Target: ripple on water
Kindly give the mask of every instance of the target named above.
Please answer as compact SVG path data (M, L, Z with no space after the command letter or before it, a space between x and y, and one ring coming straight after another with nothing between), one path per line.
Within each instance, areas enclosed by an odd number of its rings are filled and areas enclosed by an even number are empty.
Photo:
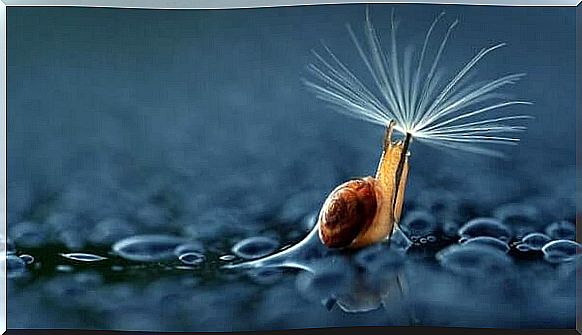
M235 244L232 249L233 253L238 256L245 259L252 259L262 257L267 255L275 251L279 247L279 243L275 240L267 237L258 236L256 237L251 237L243 240Z
M187 265L198 265L204 262L206 257L202 254L197 252L185 252L187 253L183 253L178 257L181 262Z
M64 254L59 254L63 257L71 260L83 262L96 262L100 261L105 260L108 258L97 255L86 253L62 253Z
M460 275L464 275L472 277L488 277L505 273L512 268L512 260L507 254L494 247L472 244L474 245L452 245L438 252L436 257L440 264L446 269L452 272Z
M24 260L19 257L15 255L7 255L6 258L6 263L7 277L10 278L16 278L21 277L26 274L26 264Z
M558 240L576 240L576 228L574 224L568 221L562 220L564 221L558 221L552 223L546 227L545 232L551 239Z
M551 263L559 263L572 261L576 259L576 255L581 251L581 247L579 243L569 240L556 240L548 243L541 249L544 254L544 259Z
M174 252L177 246L185 242L184 239L175 236L163 235L139 235L124 239L114 244L112 249L116 254L125 259L133 261L144 262L154 262L169 259L175 257Z
M541 250L544 245L551 241L550 237L544 234L540 233L530 233L522 238L520 246L517 248L522 251L526 250L537 250L535 251Z
M412 239L419 239L426 236L430 235L434 235L438 228L436 219L429 212L421 211L411 211L404 216L401 222L400 226L403 232L408 235Z
M466 246L475 245L482 245L492 247L504 252L507 253L510 249L507 243L503 241L493 237L487 236L479 236L477 237L471 238L463 241L462 244Z
M511 232L500 220L493 218L483 217L479 217L481 218L476 218L469 221L459 229L459 235L463 238L468 239L480 236L486 236L493 237L505 242L509 242L512 236Z

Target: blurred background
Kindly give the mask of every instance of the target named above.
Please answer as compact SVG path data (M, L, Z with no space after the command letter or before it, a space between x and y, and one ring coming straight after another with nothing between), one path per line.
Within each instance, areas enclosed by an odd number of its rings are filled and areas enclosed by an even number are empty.
M271 303L281 296L290 296L288 305L279 307L280 314L249 321L236 308L250 304L267 313L274 309L255 295L262 289L236 281L219 284L217 270L182 272L131 268L131 272L116 271L111 263L100 267L72 265L58 253L89 252L106 256L115 242L135 235L170 235L202 242L208 259L230 253L231 245L244 238L267 235L283 246L299 239L311 229L309 220L331 189L348 178L375 174L384 129L333 112L306 89L300 80L310 77L305 67L316 60L310 50L322 50L321 40L357 73L363 73L363 66L344 26L349 23L359 35L363 32L365 5L329 5L231 10L155 10L87 8L8 8L8 238L18 254L31 254L39 265L22 267L23 275L9 282L8 327L75 327L133 329L221 330L367 324L390 324L382 314L349 315L325 310L318 304L306 306L294 293L293 275L265 292ZM410 213L429 199L463 203L468 212L450 224L455 232L468 218L497 215L508 207L532 218L540 229L560 219L575 223L575 77L576 17L573 8L551 8L413 5L370 5L372 20L382 36L387 34L393 8L400 22L398 44L422 43L426 30L441 11L446 11L445 21L461 20L445 51L443 66L454 72L482 48L503 41L509 45L490 55L478 66L477 79L492 79L508 73L528 73L525 79L505 92L535 104L506 111L512 114L532 114L518 146L500 147L508 155L503 160L435 149L413 142L406 208ZM489 320L469 313L459 319L422 312L418 323L428 325L573 327L575 296L568 291L552 301L555 291L536 293L524 288L526 300L499 303L504 314L521 305L520 315L493 315ZM181 320L164 318L156 306L187 279L192 291L188 298L172 300L184 315ZM230 289L236 297L231 305L219 299ZM137 299L137 291L149 289L148 301ZM528 309L546 299L545 311ZM63 301L73 291L80 295L78 304L74 298ZM115 307L95 297L110 296ZM227 325L218 320L226 315L231 322ZM131 307L118 304L133 300ZM190 300L197 293L198 305Z

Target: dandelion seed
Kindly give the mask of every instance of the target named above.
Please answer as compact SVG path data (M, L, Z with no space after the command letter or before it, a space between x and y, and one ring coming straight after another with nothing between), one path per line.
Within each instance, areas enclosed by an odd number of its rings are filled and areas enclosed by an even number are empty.
M415 58L411 46L399 52L397 40L397 23L392 13L388 47L384 49L379 36L371 21L370 14L366 11L363 43L349 24L347 29L356 49L368 72L368 79L355 74L324 44L324 54L313 51L317 62L309 65L308 69L313 76L313 80L306 80L305 84L315 93L316 97L326 102L338 112L369 122L387 127L391 121L396 121L395 130L430 145L488 155L502 155L499 151L485 147L482 144L499 144L514 145L520 140L514 134L524 131L525 127L516 123L532 117L522 114L505 116L491 115L495 112L520 105L531 105L529 101L508 99L500 90L516 83L524 77L523 73L509 74L495 79L479 82L473 79L477 65L493 52L506 46L504 42L483 48L456 72L447 72L442 64L444 51L459 21L455 21L448 25L436 48L432 47L435 33L444 17L444 12L437 16L428 28L421 47Z

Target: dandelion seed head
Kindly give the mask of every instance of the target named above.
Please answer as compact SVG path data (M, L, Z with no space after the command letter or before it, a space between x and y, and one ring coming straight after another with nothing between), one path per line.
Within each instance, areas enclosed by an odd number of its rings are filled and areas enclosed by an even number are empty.
M532 117L524 114L501 116L494 113L513 107L532 104L528 101L510 99L500 90L516 83L526 75L522 73L509 74L491 80L479 81L474 80L476 66L491 53L506 46L504 42L481 49L462 67L455 72L448 72L443 64L443 53L458 23L458 19L446 26L441 37L435 36L445 14L439 14L428 28L420 47L407 46L401 53L397 41L397 24L393 12L390 23L390 34L382 41L371 21L370 14L367 10L363 30L363 42L349 24L346 28L367 71L367 77L357 75L323 43L323 53L313 51L316 61L307 68L314 77L304 82L318 98L326 102L338 112L386 127L393 119L396 123L395 130L403 134L410 134L419 141L439 147L491 155L500 155L499 151L482 146L484 144L515 144L520 140L514 135L527 129L518 122Z

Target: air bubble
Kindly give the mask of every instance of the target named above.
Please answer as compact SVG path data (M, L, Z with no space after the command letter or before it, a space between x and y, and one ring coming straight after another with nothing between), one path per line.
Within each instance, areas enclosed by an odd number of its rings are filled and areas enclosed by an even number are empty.
M531 233L522 238L522 245L527 245L528 249L535 250L541 250L544 245L551 241L550 237L544 234L540 233Z
M580 245L576 242L569 240L557 240L547 243L542 249L543 254L544 252L544 257L548 262L553 263L559 263L571 261L575 260L577 252L580 252Z
M179 256L179 260L183 263L189 265L198 265L204 262L205 258L203 254L195 252L186 252L188 253L184 253Z
M480 245L494 248L503 252L507 253L510 249L507 243L499 239L487 236L481 236L465 240L462 244L467 246L474 245Z
M175 248L174 253L177 257L178 257L183 254L188 253L204 253L204 247L202 243L194 242L189 242L180 245Z
M173 236L163 235L139 235L124 239L116 243L113 247L114 252L121 257L132 261L145 262L154 262L164 260L175 257L174 251L177 246L184 243L184 239Z
M504 225L498 219L492 218L482 217L471 220L461 227L458 234L462 237L471 238L482 236L486 236L493 237L505 242L509 242L512 235L509 229Z
M104 260L108 258L97 255L85 253L68 253L66 254L59 254L63 257L71 260L83 262L96 262Z
M32 264L35 260L33 256L26 254L24 254L19 256L27 265Z
M427 212L421 211L412 211L405 216L402 220L400 227L405 234L419 238L421 238L435 233L437 229L437 224L436 219L432 215Z

